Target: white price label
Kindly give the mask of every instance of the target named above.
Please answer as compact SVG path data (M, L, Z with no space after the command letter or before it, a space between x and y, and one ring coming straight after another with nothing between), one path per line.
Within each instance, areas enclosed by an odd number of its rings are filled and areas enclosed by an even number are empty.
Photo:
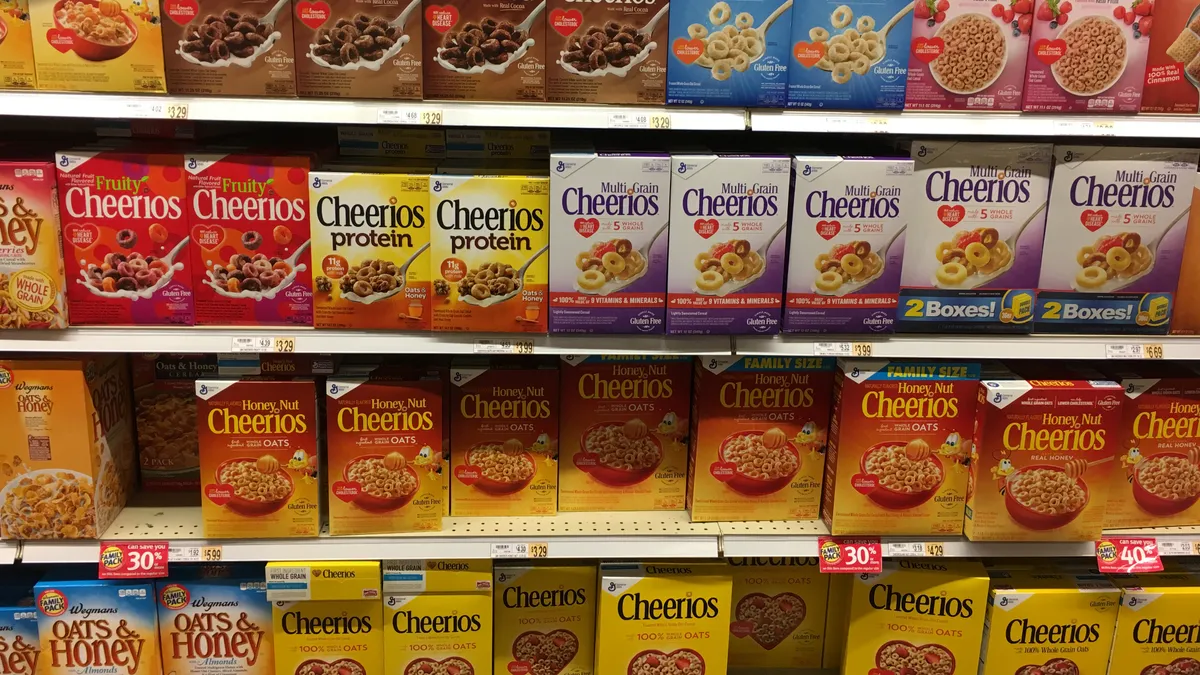
M944 544L941 542L892 542L888 544L888 555L891 557L940 557L944 556Z
M291 353L296 352L295 337L286 337L238 336L232 338L231 351L235 353Z
M1105 349L1106 359L1152 359L1160 360L1164 358L1162 343L1120 343L1118 344L1106 344Z
M158 101L133 101L125 104L125 116L129 118L167 118L167 106L164 102Z
M1064 135L1116 136L1116 123L1111 120L1060 120L1055 123L1056 133Z
M1200 555L1200 541L1192 540L1181 540L1159 539L1157 543L1160 556L1187 556Z
M888 133L890 129L890 120L885 117L867 116L852 114L846 114L837 116L829 116L825 118L825 130L835 132L858 133Z
M868 342L853 343L849 342L818 342L814 344L814 356L821 356L844 357L870 357L872 354L872 344Z
M474 354L505 354L528 355L534 354L534 345L533 340L525 339L477 339L474 344Z
M421 123L421 111L417 109L407 108L380 108L377 114L377 124L406 124L413 125Z
M169 546L169 562L220 562L223 557L223 547L219 546Z
M517 559L548 558L548 544L544 542L525 543L493 543L491 547L491 555L492 559L502 558Z
M671 116L667 113L655 113L639 112L633 113L621 112L619 113L610 113L608 119L608 127L615 129L650 129L663 130L671 128Z

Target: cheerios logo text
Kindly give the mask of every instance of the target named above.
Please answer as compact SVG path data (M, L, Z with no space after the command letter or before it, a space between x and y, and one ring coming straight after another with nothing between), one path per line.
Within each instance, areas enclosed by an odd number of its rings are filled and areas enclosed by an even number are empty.
M1133 433L1136 439L1192 439L1200 434L1200 404L1172 401L1165 412L1180 417L1169 417L1162 415L1156 410L1142 411L1134 418Z
M348 635L368 633L372 630L371 619L370 615L355 615L343 614L332 616L328 615L306 616L302 611L295 610L284 613L281 622L281 627L286 634L293 635Z
M860 218L873 219L894 218L899 215L900 187L892 186L846 185L842 196L834 195L825 190L811 192L805 202L805 209L808 216L814 218Z
M1141 619L1134 625L1133 636L1134 643L1142 644L1200 644L1200 623L1184 624L1161 624L1156 618Z
M1095 175L1083 175L1072 181L1069 194L1072 204L1079 206L1158 208L1172 207L1175 202L1175 185L1178 180L1178 174L1140 170L1123 170L1117 169L1110 182L1104 182Z
M778 212L779 185L743 183L722 183L718 194L710 194L703 188L694 188L685 191L682 198L683 211L690 216L751 217L775 216Z
M874 609L911 614L932 615L965 619L973 616L973 600L944 595L932 595L902 592L897 590L890 584L879 583L872 586L869 595L869 602Z
M923 419L956 417L959 413L958 401L953 383L942 383L938 382L922 384L900 382L895 385L894 395L890 395L888 390L875 390L866 392L862 399L861 406L863 415L868 418L903 419Z
M529 236L518 236L517 232L539 232L545 228L545 215L542 208L517 208L515 201L504 207L485 207L465 205L460 199L440 201L435 214L438 226L444 230L464 232L450 237L451 251L455 253L462 250L532 251L532 242ZM471 234L473 232L485 232L489 234Z
M586 373L578 379L578 390L580 397L586 400L612 400L657 399L669 398L674 395L675 385L665 365L644 364L627 366L615 365L611 368L611 378L603 377L601 373Z
M236 412L232 407L216 407L209 411L207 421L209 430L216 434L278 434L305 433L308 428L306 414L300 411L300 404L298 400L257 401L248 399L241 401L241 412Z
M589 194L581 187L572 187L564 190L561 199L562 208L568 215L597 215L653 216L659 213L659 197L660 185L654 184L602 181L599 194Z
M517 418L546 419L550 417L551 405L544 387L539 386L517 387L501 387L497 386L492 388L490 395L473 393L464 395L460 403L460 411L463 417L470 419L512 419Z
M425 228L426 224L425 206L402 203L366 204L342 200L339 195L318 198L315 208L317 220L322 226L332 228L354 228L358 231L333 231L330 238L333 251L348 247L413 248L413 238L410 233L398 230Z
M337 421L339 429L346 432L384 432L407 431L425 431L433 429L433 417L427 397L410 397L402 400L384 399L372 399L363 403L340 409L337 414Z
M93 184L72 186L66 190L64 202L68 215L74 218L94 218L132 220L161 219L178 219L182 217L182 205L178 196L157 195L151 192L149 177L137 179L126 177L113 178L97 175Z
M1040 419L1041 428L1036 428L1026 421L1013 422L1006 425L1003 434L1003 444L1007 450L1042 451L1099 451L1105 448L1106 430L1097 428L1087 428L1101 426L1103 422L1102 414L1081 413L1076 415L1068 415L1052 413L1044 413Z
M505 588L501 599L507 608L560 607L567 607L581 605L587 603L587 592L584 588L551 589L527 591L520 586Z
M448 614L428 616L423 616L407 610L395 612L392 618L391 625L392 630L398 634L457 633L467 633L478 632L482 626L480 614Z
M222 178L218 188L203 188L196 191L192 198L192 210L197 218L218 221L303 221L307 219L305 199L301 198L288 199L279 196L269 187L273 180L259 181L251 179L241 180Z
M1025 203L1030 199L1030 180L1032 173L1029 168L999 167L988 165L971 165L966 177L956 178L954 170L932 170L926 180L925 188L927 199L936 202L999 203Z
M618 616L624 621L647 621L716 618L720 616L719 600L715 597L644 598L639 593L622 595L618 603Z
M1100 638L1099 624L1095 623L1051 624L1040 624L1034 623L1027 619L1018 619L1008 622L1005 632L1005 640L1011 644L1083 644L1095 642Z

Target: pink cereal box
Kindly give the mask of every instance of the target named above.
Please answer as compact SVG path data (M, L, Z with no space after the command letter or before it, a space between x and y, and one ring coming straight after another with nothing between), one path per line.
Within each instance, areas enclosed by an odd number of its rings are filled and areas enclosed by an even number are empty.
M1110 0L1038 0L1035 9L1025 83L1023 110L1034 112L1138 112L1140 108L1149 37L1133 27L1134 21L1125 21L1134 12Z
M1020 110L1031 27L1033 20L1033 0L1018 0L1012 3L996 0L916 0L913 26L905 108L921 110Z

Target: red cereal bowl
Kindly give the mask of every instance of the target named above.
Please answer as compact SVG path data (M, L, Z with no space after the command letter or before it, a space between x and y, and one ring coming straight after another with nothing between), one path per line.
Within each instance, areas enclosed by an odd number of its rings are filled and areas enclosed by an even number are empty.
M706 663L702 655L694 650L687 648L681 648L668 653L656 649L644 650L636 654L630 661L627 667L627 675L634 675L634 668L638 661L644 657L648 657L648 663L654 665L659 662L675 659L681 660L676 665L675 671L685 672L694 660L699 663L701 675L706 672Z
M1037 469L1061 472L1065 472L1063 468L1051 465L1042 465L1038 464L1024 467L1010 475L1005 482L1004 501L1010 517L1019 524L1029 529L1042 531L1060 528L1072 522L1087 506L1090 500L1090 491L1081 478L1075 478L1077 484L1084 491L1084 502L1078 509L1059 514L1042 514L1022 504L1013 496L1011 484L1016 478L1027 472Z
M1055 658L1041 665L1027 665L1018 670L1015 675L1080 675L1079 666L1069 659L1061 658Z
M410 493L396 497L384 498L368 494L365 490L360 490L358 494L353 501L355 505L365 510L373 512L386 512L395 510L403 507L410 503L420 489L420 477L411 464L406 464L404 469L415 481L415 487ZM378 454L358 456L343 467L343 480L350 483L349 471L351 467L360 462L372 459L384 459L384 455Z
M919 647L905 640L892 640L882 644L877 651L875 659L876 667L883 671L888 673L895 672L887 669L883 666L882 661L883 652L890 646L900 646L912 651L918 651L926 647L937 647L947 655L950 659L950 671L951 675L956 671L956 661L953 653L942 645L938 644L927 644ZM913 670L906 668L902 668L896 675L915 675Z
M261 516L270 514L280 510L288 503L295 491L295 486L292 478L282 466L276 473L287 481L288 487L288 494L281 499L271 500L263 502L251 500L233 494L225 505L233 511L242 515L251 516ZM230 459L220 464L216 470L214 478L218 484L224 468L234 463L256 463L258 458L244 457Z
M1185 453L1169 452L1164 452L1145 459L1135 467L1132 484L1133 495L1137 504L1144 510L1153 515L1164 516L1179 513L1193 506L1200 497L1200 493L1180 499L1169 499L1155 494L1142 485L1140 472L1147 464L1160 458L1173 457L1179 458L1191 462Z
M516 493L526 488L531 482L536 472L536 466L535 461L529 452L522 450L521 455L528 464L531 470L529 476L523 479L515 481L501 481L483 476L481 469L480 478L472 485L482 491L494 495L506 495ZM468 451L466 457L468 464L475 464L472 460L478 448L489 445L497 445L493 442L484 442L472 446Z
M132 33L132 38L126 43L119 45L107 45L92 41L79 35L75 30L61 23L58 18L58 13L67 0L57 0L53 6L52 15L56 28L70 33L72 37L72 49L81 58L91 61L105 61L115 59L129 51L139 38L139 32L136 24L123 9L120 16ZM78 2L83 2L99 8L101 0L74 0Z
M901 510L914 508L923 504L933 497L944 483L945 475L945 470L940 458L936 455L932 454L927 458L938 467L941 478L933 488L911 492L903 492L892 489L879 484L866 495L869 499L879 505L889 509ZM866 467L866 460L871 454L901 444L893 441L874 444L865 451L860 458L860 472L864 475L869 473Z
M663 450L661 441L654 433L649 433L647 437L655 446L658 450L658 459L653 466L630 470L625 470L607 466L597 462L593 465L581 465L577 463L577 467L586 472L598 481L606 485L620 487L635 485L651 477L661 464L663 456ZM624 426L618 423L608 422L600 422L589 427L581 434L579 444L581 454L586 446L586 439L592 431L609 426Z
M1155 664L1147 667L1142 670L1139 675L1174 675L1177 673L1183 673L1192 675L1200 673L1200 661L1193 658L1186 657L1177 659L1166 665Z
M774 478L763 479L746 476L740 469L736 469L733 476L725 484L738 493L750 496L759 496L774 493L786 486L798 472L802 463L802 459L795 445L789 439L784 449L796 458L796 468L786 475ZM721 462L726 462L725 452L729 443L738 438L748 436L762 436L765 430L747 430L730 435L723 441L718 449L718 456Z

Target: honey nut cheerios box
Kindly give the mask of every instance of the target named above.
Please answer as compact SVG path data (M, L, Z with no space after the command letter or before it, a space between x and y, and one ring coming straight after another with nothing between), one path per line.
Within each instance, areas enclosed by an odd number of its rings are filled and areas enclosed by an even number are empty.
M141 487L149 491L199 490L199 464L198 431L195 423L196 413L195 380L217 377L219 365L217 354L180 354L133 354L131 367L137 444L140 463Z
M4 72L0 74L0 89L14 89L27 90L36 88L36 78L33 48L33 35L28 0L12 0L6 4L5 12L6 36L0 43L0 62L5 64Z
M732 614L730 622L730 668L760 670L781 668L821 669L824 646L826 611L831 579L839 575L820 574L817 558L785 557L764 558L729 558L733 579Z
M952 535L961 533L967 492L971 439L980 367L977 363L868 360L839 360L834 379L834 408L829 427L821 516L833 534Z
M346 173L312 172L309 177L309 192L313 270L314 325L318 327L406 330L430 330L431 308L429 202L429 175L398 173Z
M1193 673L1200 670L1200 642L1196 638L1197 632L1195 607L1200 600L1200 577L1193 573L1158 573L1149 575L1132 575L1113 579L1123 590L1117 621L1109 673L1127 673L1142 675Z
M225 675L232 669L248 675L275 675L274 638L271 603L267 599L265 581L259 566L259 573L251 576L240 570L231 570L228 576L213 577L173 573L171 578L156 581L156 591L160 644L164 672L168 675Z
M332 672L347 675L380 675L384 673L384 632L380 563L376 561L345 561L335 562L302 561L266 564L267 595L272 605L275 675L325 675Z
M206 538L240 537L251 531L258 537L314 537L319 534L322 496L320 471L324 464L320 457L316 386L312 380L259 381L253 380L197 380L195 386L199 435L203 530Z
M430 177L431 259L433 286L433 330L442 331L541 333L547 332L547 313L550 186L548 177L521 175L455 175L441 174Z
M693 521L782 520L814 520L820 513L835 361L829 358L743 356L739 357L701 357L695 369L690 440L688 507Z
M0 162L0 329L59 329L67 327L66 283L63 270L61 232L59 224L55 166L47 162ZM0 42L0 62L3 62L4 42Z
M964 561L934 561L885 561L881 574L847 575L853 578L847 621L842 673L967 673L975 670L979 662L989 585L989 579L980 563Z
M40 675L88 675L99 671L118 675L162 675L159 647L155 589L153 582L135 583L100 580L64 580L65 570L50 573L34 586L34 600L38 613L38 627L41 649L37 671Z
M158 0L118 0L113 4L102 4L97 0L33 0L28 4L38 89L122 93L166 93L160 6Z
M1000 675L1044 673L1103 673L1107 671L1121 595L1121 591L1103 576L1029 571L1006 574L991 574L991 588L988 597L979 675Z
M384 653L387 672L396 675L427 675L440 673L464 675L487 675L493 672L493 570L491 560L405 560L384 562Z
M1173 294L1177 288L1199 153L1195 150L1085 146L1054 146L1055 162L1036 307L1035 332L1062 333L1109 333L1166 334L1171 319Z
M729 655L729 627L731 619L732 574L727 563L603 563L600 567L600 586L596 644L596 674L659 675L726 675Z
M689 421L693 360L686 356L590 356L568 355L561 357L561 447L564 451L559 469L559 509L563 511L654 510L683 510L686 502Z
M493 673L520 672L568 675L591 675L594 671L595 624L597 603L597 567L593 564L559 565L541 565L515 564L497 566L495 570L494 609L495 632Z

